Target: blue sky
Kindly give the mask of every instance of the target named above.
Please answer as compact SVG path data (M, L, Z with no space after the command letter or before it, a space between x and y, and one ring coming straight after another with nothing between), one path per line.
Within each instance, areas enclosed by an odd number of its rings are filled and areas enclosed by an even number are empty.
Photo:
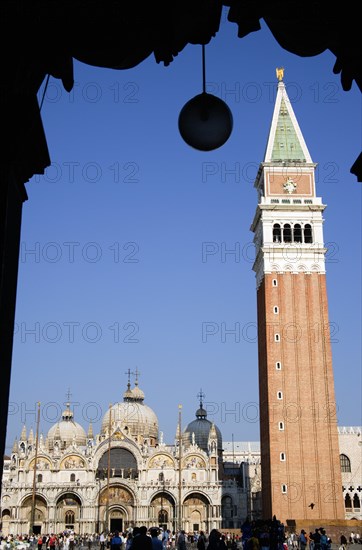
M202 91L201 46L187 46L168 68L157 64L152 55L134 70L118 71L88 66L75 61L75 88L69 95L58 80L51 78L41 111L52 163L45 175L35 177L25 185L30 199L24 204L7 444L11 446L24 423L35 428L35 401L42 402L41 430L45 434L58 418L70 389L76 420L86 428L92 418L96 433L109 403L120 401L127 382L126 369L140 370L140 386L146 394L146 403L155 410L166 442L174 441L179 403L183 403L183 425L192 420L198 404L197 393L202 387L210 417L221 429L224 440L259 440L256 323L256 298L251 225L257 202L253 181L265 150L276 94L275 67L285 66L285 84L313 160L317 163L317 191L326 205L324 232L327 247L327 279L339 425L361 424L361 185L349 171L360 151L361 98L355 83L350 93L342 91L339 75L333 75L334 56L328 52L316 57L300 58L282 49L264 24L262 30L238 40L236 25L226 21L225 11L219 32L206 48L206 90L225 100L233 113L234 125L231 137L220 149L207 153L194 150L184 143L178 132L178 114L187 101ZM214 335L205 336L205 323L216 330ZM216 254L205 256L205 246ZM235 328L236 334L224 333Z

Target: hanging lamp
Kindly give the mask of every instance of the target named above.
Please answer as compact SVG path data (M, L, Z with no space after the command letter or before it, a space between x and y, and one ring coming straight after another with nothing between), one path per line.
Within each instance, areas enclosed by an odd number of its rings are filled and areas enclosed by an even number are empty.
M233 127L233 119L232 114L227 104L219 98L206 92L205 50L205 45L202 45L202 55L203 89L202 93L197 95L186 103L179 114L178 125L181 136L186 143L197 150L206 151L210 151L219 148L226 142L230 135Z

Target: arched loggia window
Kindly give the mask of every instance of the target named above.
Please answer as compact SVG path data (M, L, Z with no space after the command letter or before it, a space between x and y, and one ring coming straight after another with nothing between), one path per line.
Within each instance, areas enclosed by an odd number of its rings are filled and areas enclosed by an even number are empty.
M294 242L302 243L302 232L301 225L299 224L295 224L293 230Z
M283 241L287 243L292 242L292 233L290 224L285 224L283 228Z
M355 512L360 511L360 501L359 497L356 492L353 498L353 508Z
M345 499L345 510L348 511L352 511L352 503L351 498L349 494L346 494Z
M280 224L274 224L273 227L273 242L277 242L277 243L281 242L281 229Z
M313 243L313 235L312 228L311 224L305 224L303 228L299 223L292 225L288 223L284 224L282 228L278 222L273 225L273 243L280 243L282 242L287 243L293 243L291 242L300 243L307 243L305 244Z
M307 243L313 243L313 241L312 228L310 224L306 224L304 227L304 242Z

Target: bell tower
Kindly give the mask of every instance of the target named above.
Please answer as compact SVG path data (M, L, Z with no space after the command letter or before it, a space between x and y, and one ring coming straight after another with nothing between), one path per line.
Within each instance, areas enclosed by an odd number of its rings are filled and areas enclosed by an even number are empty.
M283 79L283 69L277 69L278 83L276 101L264 159L259 168L255 183L258 194L258 204L252 226L256 251L256 259L253 268L256 274L257 290L259 383L263 513L265 518L276 517L284 522L288 519L343 519L344 515L331 349L325 269L325 248L323 238L323 212L326 207L315 193L315 168L290 102Z

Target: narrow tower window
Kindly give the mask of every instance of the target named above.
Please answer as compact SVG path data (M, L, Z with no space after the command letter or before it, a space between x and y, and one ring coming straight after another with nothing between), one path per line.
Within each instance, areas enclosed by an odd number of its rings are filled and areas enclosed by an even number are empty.
M280 461L285 461L286 459L285 453L283 452L281 452L280 455Z
M272 281L272 285L275 287L279 286L278 285L278 283L277 279L273 279Z
M310 224L306 224L304 227L304 242L307 243L313 243L312 228Z
M301 225L299 224L295 224L294 227L294 242L297 242L302 243L302 232Z
M275 334L275 342L280 342L280 335L279 334Z
M274 314L278 314L279 312L278 306L274 306L273 310L274 312Z
M279 391L278 390L277 395L278 400L282 400L283 396L281 391Z
M279 430L282 431L284 430L284 424L281 420L281 422L279 422Z
M273 242L280 243L281 241L281 229L280 224L274 224L273 227Z
M282 365L280 361L279 361L277 362L276 363L276 370L280 370L282 369Z
M285 224L283 228L283 241L287 243L292 242L292 235L291 228L290 224Z
M282 493L285 494L287 493L287 486L286 484L282 484Z

